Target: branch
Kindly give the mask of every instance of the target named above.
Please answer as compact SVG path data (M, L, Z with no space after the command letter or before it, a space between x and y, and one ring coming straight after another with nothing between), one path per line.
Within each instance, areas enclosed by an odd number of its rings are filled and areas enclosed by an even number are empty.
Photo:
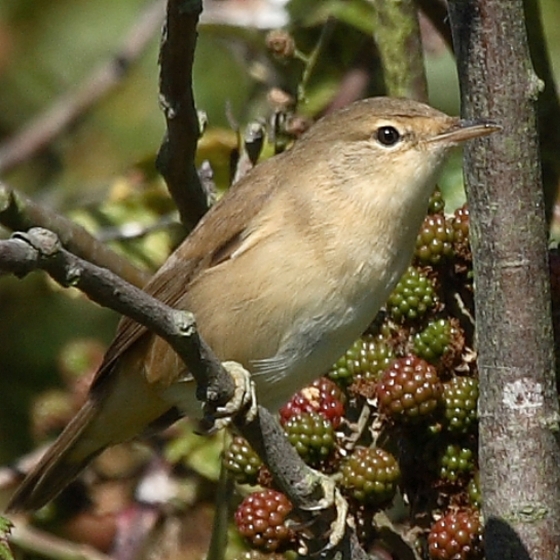
M230 400L234 391L234 384L231 377L196 331L195 319L191 313L173 309L105 269L100 268L77 257L63 248L58 239L53 233L41 228L34 228L26 233L15 233L10 240L0 241L0 273L12 273L21 277L36 269L44 270L61 285L77 287L96 302L128 316L142 324L166 340L184 361L197 383L197 395L205 395L207 419L213 425L217 408ZM245 424L245 419L237 419L236 426L257 452L269 469L278 485L300 511L302 517L313 522L314 535L328 535L331 519L325 517L320 505L325 498L320 478L304 463L290 444L278 423L269 411L259 406L257 416ZM341 542L332 552L343 551L343 557L356 559L367 558L359 546L354 530L347 525L345 535ZM320 511L321 517L317 517L316 511Z
M16 523L11 531L10 538L10 542L25 551L29 553L53 560L110 560L110 557L98 551L94 548L86 545L74 543L57 537L33 527L29 524Z
M42 207L15 190L10 188L4 184L0 183L0 224L14 231L24 231L37 226L51 230L58 235L64 245L75 254L102 267L107 268L136 286L143 286L150 277L149 273L138 268L132 264L125 258L113 251L90 234L83 227L68 219L46 208Z
M475 293L480 390L479 409L480 459L484 517L486 521L485 544L487 560L529 557L541 560L557 560L560 547L560 452L557 438L559 415L555 376L549 276L547 261L547 233L539 158L535 102L542 86L531 66L524 19L522 0L452 0L449 6L465 119L489 115L503 126L503 133L468 143L465 149L465 165L471 224L471 242L474 259ZM510 538L512 530L517 533L523 545Z
M538 119L543 181L545 196L545 208L549 224L552 219L554 205L557 195L560 171L560 101L555 81L543 28L539 3L535 0L527 0L524 2L528 40L533 64L537 75L544 82L544 88L539 98L538 109Z
M396 2L387 2L383 0L377 0L373 2L374 12L374 38L382 62L384 81L387 95L398 97L406 97L426 102L428 94L423 58L423 53L416 5L413 0L400 0Z
M192 70L197 34L196 28L202 8L201 0L168 0L167 11L160 52L160 103L167 122L167 132L159 151L156 163L158 169L166 181L169 190L177 206L183 223L188 230L192 229L208 208L209 204L207 195L198 176L194 161L199 133L198 115L195 109L192 87Z
M42 114L33 119L18 133L0 146L0 173L5 173L28 159L44 148L98 102L104 96L114 89L126 76L132 64L144 51L155 34L160 29L164 5L164 0L155 0L149 4L129 31L119 51L109 60L96 69L74 92L64 95Z

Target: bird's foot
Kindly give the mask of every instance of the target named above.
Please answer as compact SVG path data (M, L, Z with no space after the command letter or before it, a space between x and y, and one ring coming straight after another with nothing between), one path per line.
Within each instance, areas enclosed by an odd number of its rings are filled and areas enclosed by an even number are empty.
M251 374L237 362L228 361L221 364L228 372L233 380L235 385L234 393L231 399L222 406L214 407L209 410L205 405L205 415L203 419L200 423L197 431L207 434L212 433L231 424L233 419L243 413L245 422L250 422L256 417L258 407L256 398L255 385L251 378Z

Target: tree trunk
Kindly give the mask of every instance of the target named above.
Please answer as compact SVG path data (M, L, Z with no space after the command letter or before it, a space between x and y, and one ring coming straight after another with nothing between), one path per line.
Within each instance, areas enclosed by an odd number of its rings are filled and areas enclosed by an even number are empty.
M530 61L521 0L452 0L449 7L460 78L464 114L466 118L489 116L503 126L503 132L469 144L465 151L466 176L471 218L471 238L475 271L478 365L480 376L480 459L487 560L523 559L554 560L560 557L560 456L557 438L558 426L558 403L555 382L553 345L547 260L547 233L538 149L535 102L542 85L534 73Z

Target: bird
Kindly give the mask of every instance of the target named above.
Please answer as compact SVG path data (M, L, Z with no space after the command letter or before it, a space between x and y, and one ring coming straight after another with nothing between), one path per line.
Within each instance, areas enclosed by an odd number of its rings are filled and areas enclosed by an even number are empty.
M321 118L289 149L257 165L221 197L143 288L146 292L170 306L194 313L199 332L221 361L236 361L250 372L259 404L273 410L278 408L296 391L324 373L369 326L412 259L416 236L424 219L437 176L451 148L467 140L484 136L499 130L499 126L486 119L465 121L413 100L384 97L363 99ZM200 410L194 384L184 363L164 340L131 319L124 316L94 378L84 405L13 494L7 508L9 512L35 510L52 500L102 451L183 416L196 417Z

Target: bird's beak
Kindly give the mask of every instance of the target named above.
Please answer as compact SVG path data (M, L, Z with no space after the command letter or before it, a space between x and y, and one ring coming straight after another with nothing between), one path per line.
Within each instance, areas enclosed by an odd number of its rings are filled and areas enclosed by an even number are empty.
M457 144L475 138L486 136L495 132L502 130L501 126L492 121L484 119L467 120L461 119L457 119L457 121L447 130L431 138L428 142L438 142L442 141L451 144Z

